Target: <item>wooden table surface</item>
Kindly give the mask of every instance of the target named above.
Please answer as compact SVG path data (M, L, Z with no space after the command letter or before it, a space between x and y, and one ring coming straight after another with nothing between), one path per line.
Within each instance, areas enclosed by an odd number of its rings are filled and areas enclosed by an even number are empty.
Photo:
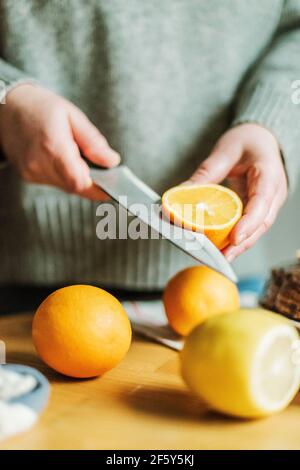
M280 414L260 421L243 421L222 417L208 410L197 398L192 396L183 383L178 372L178 360L177 353L167 348L136 337L127 356L120 365L102 377L91 380L73 380L65 378L47 368L37 357L31 341L31 314L23 314L0 318L0 339L5 341L7 349L7 362L20 363L36 367L47 376L51 383L52 389L50 403L35 427L26 433L0 443L0 449L300 449L300 399L299 395L288 409Z

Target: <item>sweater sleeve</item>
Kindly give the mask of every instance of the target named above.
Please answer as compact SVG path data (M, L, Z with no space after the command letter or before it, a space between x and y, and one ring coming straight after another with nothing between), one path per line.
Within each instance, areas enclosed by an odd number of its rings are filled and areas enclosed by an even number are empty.
M0 102L3 104L5 101L5 97L8 92L16 86L22 83L35 82L35 80L20 70L16 68L7 62L0 58Z
M19 70L7 62L0 58L0 106L4 106L7 93L13 89L17 86L24 83L35 83L35 80L23 72ZM6 167L7 163L1 151L0 154L0 170Z
M242 86L235 102L233 125L249 122L255 122L269 129L277 139L283 155L291 189L296 185L300 168L300 53L300 0L286 0L283 4L281 17L277 31L268 49L251 72Z

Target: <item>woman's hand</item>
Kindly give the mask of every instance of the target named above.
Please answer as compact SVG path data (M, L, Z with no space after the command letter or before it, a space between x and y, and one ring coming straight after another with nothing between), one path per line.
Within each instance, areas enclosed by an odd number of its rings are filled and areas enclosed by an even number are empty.
M78 108L66 100L40 87L25 84L17 87L8 94L6 103L0 107L0 145L6 157L16 168L20 175L25 181L56 186L68 192L77 194L93 200L98 200L106 196L93 184L90 177L88 164L81 158L80 150L89 161L105 167L111 167L117 165L120 161L120 157L115 151L111 149L106 140L98 130Z
M239 194L244 202L244 214L231 233L230 238L230 245L224 249L224 254L230 262L253 245L273 224L281 207L287 198L287 179L278 143L271 132L257 124L243 124L229 130L220 138L209 157L205 160L188 181L196 183L219 183L227 178L231 188Z

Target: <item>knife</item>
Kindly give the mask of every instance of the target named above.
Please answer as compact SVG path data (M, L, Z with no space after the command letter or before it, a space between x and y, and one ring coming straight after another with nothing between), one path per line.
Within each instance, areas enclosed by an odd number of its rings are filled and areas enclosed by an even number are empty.
M90 172L93 182L121 206L134 216L138 217L142 222L151 227L155 233L159 234L181 250L202 264L211 268L219 272L224 275L236 284L237 278L231 266L223 255L218 249L204 234L194 232L172 224L161 213L161 197L136 176L126 165L120 165L111 169L97 169L93 168Z

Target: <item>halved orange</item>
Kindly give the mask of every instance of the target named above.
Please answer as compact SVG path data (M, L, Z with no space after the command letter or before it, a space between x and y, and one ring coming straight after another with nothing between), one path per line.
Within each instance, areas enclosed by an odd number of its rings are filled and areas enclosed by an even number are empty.
M182 185L174 187L165 192L162 197L162 207L163 211L172 222L187 229L203 233L220 249L225 248L229 243L229 234L242 215L243 207L242 201L236 193L227 187L215 184L210 184L194 185Z

